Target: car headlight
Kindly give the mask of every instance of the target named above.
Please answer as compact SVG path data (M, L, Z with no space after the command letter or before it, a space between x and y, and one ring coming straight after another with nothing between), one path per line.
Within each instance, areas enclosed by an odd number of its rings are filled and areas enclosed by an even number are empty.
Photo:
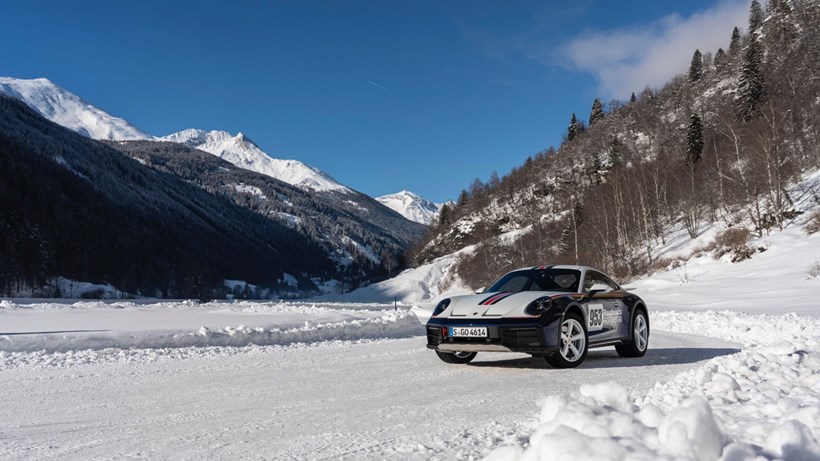
M450 304L451 300L449 298L443 300L438 303L434 310L432 315L435 316L440 315Z
M549 297L543 297L535 300L528 304L525 309L525 314L532 316L539 316L548 311L552 306L552 299Z

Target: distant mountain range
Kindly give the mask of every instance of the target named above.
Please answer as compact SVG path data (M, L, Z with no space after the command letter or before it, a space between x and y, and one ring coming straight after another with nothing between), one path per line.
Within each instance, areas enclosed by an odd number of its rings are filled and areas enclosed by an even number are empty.
M321 192L328 191L352 193L352 190L339 183L322 171L296 160L273 159L241 132L234 136L224 131L207 131L195 129L188 129L160 138L160 140L178 143L213 154L241 168L264 174L304 189Z
M406 218L412 221L426 225L430 225L435 216L437 215L443 205L431 202L412 192L404 190L397 193L376 197L376 200L388 207L399 213Z
M112 141L144 140L151 141L165 141L178 143L213 154L241 168L264 174L309 191L353 193L353 190L339 183L325 172L297 160L273 158L262 150L242 132L233 135L225 131L213 130L188 129L162 137L153 136L138 129L122 118L115 117L94 106L45 78L27 80L0 76L0 92L19 99L48 119L92 139ZM423 223L423 216L411 210L411 214L405 216L414 221ZM423 199L414 194L423 209L428 205L421 204ZM401 207L397 211L404 215Z
M178 253L182 248L164 250L190 267L211 268L207 275L212 281L220 278L243 279L274 289L286 273L297 277L301 293L317 292L323 285L346 289L384 277L402 267L404 250L421 235L425 228L369 197L343 185L321 171L299 161L272 159L241 132L235 136L223 131L186 130L160 138L147 134L120 118L114 117L45 79L25 80L0 77L0 92L20 100L46 118L85 137L107 142L106 146L90 140L82 142L42 122L5 99L5 132L0 130L0 148L6 143L10 152L40 154L81 179L106 178L102 183L95 182L96 191L116 208L133 193L137 198L147 195L143 188L156 187L156 178L196 185L193 190L179 184L173 193L161 192L163 198L125 208L124 216L145 215L172 213L162 220L176 232L186 229L197 234L206 230L176 221L187 213L170 211L203 191L224 205L198 208L212 199L195 199L196 207L184 206L229 243L211 237L201 248L214 257L221 254L229 259L214 260L201 254L196 263ZM164 264L162 255L150 254L155 268L148 284L139 264L123 270L127 275L109 275L119 271L115 248L109 248L109 262L95 266L100 270L77 269L70 258L43 265L42 270L26 272L12 263L4 277L0 266L0 291L21 280L28 284L43 283L44 277L63 276L79 280L107 282L124 289L179 295L194 273L169 261L165 270L155 269ZM17 233L33 220L61 235L65 226L24 214L5 223ZM136 231L150 237L137 247L168 247L159 241L150 243L164 233L154 229L143 229L131 222ZM92 221L85 230L74 230L78 243L93 246L87 235L97 235ZM114 153L134 158L139 163L108 166ZM74 209L80 216L90 214L79 210L90 204L64 203L62 209ZM233 224L226 223L232 230L219 230L225 218L236 212ZM234 251L251 252L245 259L226 257ZM69 195L45 200L56 203L75 199ZM52 240L51 246L61 247L69 244L61 239ZM119 182L127 178L140 178L127 186ZM19 132L29 132L29 139L19 139ZM281 248L273 253L256 247ZM191 243L202 242L197 235L191 235ZM266 257L275 259L264 271ZM45 178L57 173L46 167ZM106 223L96 223L100 229L110 229ZM42 130L53 134L40 140ZM244 259L246 268L233 267ZM69 156L58 154L63 149L73 153ZM232 234L243 229L245 237ZM13 175L16 170L8 167L6 172ZM161 282L163 273L171 282ZM247 216L248 211L264 220ZM263 230L273 224L277 230ZM41 211L27 210L40 216ZM75 265L86 267L87 261ZM11 236L8 245L15 246ZM169 199L180 203L165 203Z

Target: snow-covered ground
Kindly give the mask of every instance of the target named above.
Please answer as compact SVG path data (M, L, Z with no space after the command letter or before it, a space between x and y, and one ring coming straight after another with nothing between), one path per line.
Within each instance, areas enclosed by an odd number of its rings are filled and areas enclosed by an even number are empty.
M282 303L167 303L152 305L88 302L71 305L18 305L2 300L0 314L0 459L168 458L362 459L527 458L561 459L554 455L566 450L568 459L657 459L716 459L723 453L773 458L787 452L814 456L820 427L820 362L818 355L820 320L793 315L765 316L730 312L654 312L651 349L644 359L620 359L610 348L592 351L585 365L575 370L552 370L541 360L520 354L483 354L470 366L446 365L425 349L422 325L430 311L382 304Z
M807 237L800 226L795 226L768 236L751 240L750 246L765 249L748 260L732 263L726 258L717 260L709 253L690 259L676 268L656 274L646 279L628 284L655 309L700 310L730 309L759 313L782 313L795 312L803 315L820 316L820 277L810 277L808 273L812 265L820 261L820 232Z
M620 359L610 350L593 351L584 367L573 371L549 369L544 361L520 354L484 354L470 367L444 365L425 346L422 324L429 312L418 308L395 310L388 304L213 304L202 306L178 303L155 305L81 303L70 307L54 305L22 307L4 301L0 315L0 459L178 458L347 459L420 459L483 456L498 445L516 443L535 426L536 401L549 393L571 393L580 383L615 381L641 396L657 382L666 382L706 360L738 352L737 343L678 334L656 333L652 350L645 359ZM287 340L266 341L274 330ZM233 338L233 347L225 347L225 338ZM117 347L115 339L135 347ZM188 341L199 336L200 342L193 346ZM103 332L110 341L101 343Z

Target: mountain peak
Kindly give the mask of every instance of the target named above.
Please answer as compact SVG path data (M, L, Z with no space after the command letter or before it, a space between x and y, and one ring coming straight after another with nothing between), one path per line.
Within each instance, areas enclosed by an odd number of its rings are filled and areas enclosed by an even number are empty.
M249 138L242 131L233 136L230 132L216 130L208 131L196 129L188 129L160 138L162 140L178 143L213 154L241 168L246 169L270 176L303 189L321 192L332 191L346 193L352 192L349 188L337 182L330 176L314 167L305 164L297 160L286 160L273 158L263 151Z
M48 119L54 122L90 138L106 140L151 140L155 138L131 125L122 118L115 117L88 103L75 95L55 84L46 78L26 79L19 79L8 77L0 77L0 92L21 100L27 105Z
M377 197L376 200L412 221L427 225L430 224L441 208L442 204L436 204L424 198L413 192L405 190L395 193Z

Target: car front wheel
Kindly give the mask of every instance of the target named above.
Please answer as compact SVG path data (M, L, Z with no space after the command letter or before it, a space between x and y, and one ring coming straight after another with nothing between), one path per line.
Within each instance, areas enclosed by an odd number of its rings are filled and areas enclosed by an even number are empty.
M634 314L631 327L632 339L630 343L622 345L616 345L615 347L618 354L623 357L640 357L644 356L648 348L649 332L649 323L646 314L643 310L637 310Z
M561 326L559 341L559 351L546 358L547 362L551 365L558 368L573 368L578 366L585 360L588 349L588 334L582 319L577 314L571 313L564 316Z
M436 351L436 353L441 360L447 363L456 364L467 364L475 358L477 354L476 352L444 352Z

